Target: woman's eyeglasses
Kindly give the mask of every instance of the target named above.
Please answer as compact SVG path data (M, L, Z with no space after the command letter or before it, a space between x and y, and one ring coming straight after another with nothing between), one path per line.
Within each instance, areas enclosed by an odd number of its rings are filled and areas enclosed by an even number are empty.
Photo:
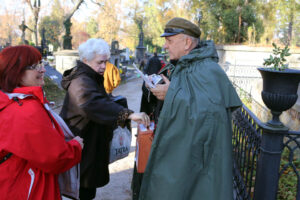
M43 68L44 70L45 65L43 61L40 61L40 63L25 67L27 70L35 70L40 72L40 70L41 72Z

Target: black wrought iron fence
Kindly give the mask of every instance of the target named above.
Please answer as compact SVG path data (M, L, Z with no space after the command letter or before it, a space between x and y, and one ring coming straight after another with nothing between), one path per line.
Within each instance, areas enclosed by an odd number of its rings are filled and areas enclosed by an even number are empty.
M300 179L299 175L300 171L300 132L290 131L284 128L278 130L267 126L263 123L245 106L244 106L233 113L233 135L232 140L234 161L233 166L234 178L234 190L235 200L273 200L277 199L292 200L300 200Z
M258 121L255 116L245 105L242 108L235 111L233 115L233 136L232 141L233 145L234 167L234 184L236 199L239 200L245 200L252 199L254 190L257 161L259 154L259 149L261 141L261 130L258 125L256 121Z
M277 199L295 199L299 200L300 198L300 174L299 176L300 170L300 132L289 131L287 135L284 138L283 146L284 146L281 158L279 177L279 183Z

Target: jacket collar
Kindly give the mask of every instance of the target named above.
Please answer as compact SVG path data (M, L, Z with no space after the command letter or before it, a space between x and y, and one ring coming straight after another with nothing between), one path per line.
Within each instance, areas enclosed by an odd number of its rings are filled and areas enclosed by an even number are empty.
M43 104L47 102L46 97L45 99L42 87L38 86L33 86L29 87L20 87L16 88L11 92L13 93L17 93L22 94L26 96L34 96ZM22 96L19 96L21 97L17 97L21 99Z
M10 104L14 102L13 98L23 99L30 96L34 96L35 97L43 104L47 103L47 101L44 96L43 92L42 87L38 86L35 86L31 87L22 87L16 88L10 93L6 93L0 90L0 110L4 108Z
M77 65L74 67L64 72L63 77L61 83L62 86L66 91L70 85L72 80L76 78L82 74L86 74L96 80L100 82L103 82L104 80L103 76L94 71L92 68L81 61L79 60L77 60Z
M93 76L96 78L98 78L102 79L103 77L103 76L99 74L95 71L89 66L81 61L78 60L77 63L77 65L79 69L79 71L84 71L84 72Z

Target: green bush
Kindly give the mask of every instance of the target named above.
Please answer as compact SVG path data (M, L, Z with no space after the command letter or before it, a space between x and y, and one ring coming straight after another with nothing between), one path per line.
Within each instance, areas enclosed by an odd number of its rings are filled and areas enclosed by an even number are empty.
M65 91L57 86L49 77L46 77L44 78L45 84L43 88L45 92L45 95L48 101L60 102L64 99L65 93Z

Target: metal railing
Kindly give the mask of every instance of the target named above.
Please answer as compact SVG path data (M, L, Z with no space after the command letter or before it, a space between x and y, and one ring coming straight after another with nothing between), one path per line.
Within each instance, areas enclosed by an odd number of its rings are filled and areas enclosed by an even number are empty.
M245 106L235 111L232 116L233 128L233 135L232 139L234 163L233 162L234 184L234 192L236 200L256 200L295 199L300 200L300 179L299 175L300 169L300 132L293 131L289 131L286 128L278 129L270 127L263 123ZM287 189L283 187L287 185ZM280 188L278 187L280 183Z

